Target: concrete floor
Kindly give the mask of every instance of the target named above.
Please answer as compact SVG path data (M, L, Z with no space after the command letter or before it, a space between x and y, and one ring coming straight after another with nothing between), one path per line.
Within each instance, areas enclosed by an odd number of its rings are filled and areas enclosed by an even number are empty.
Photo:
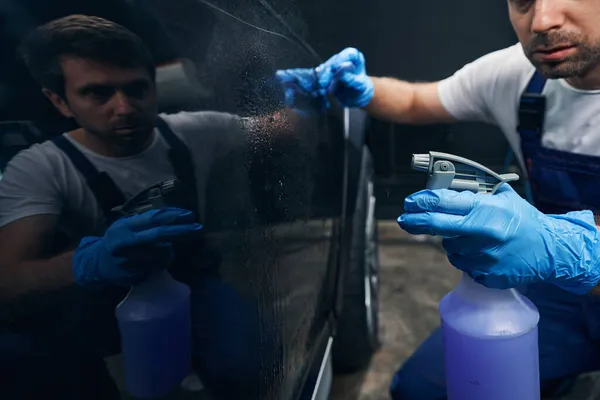
M374 357L368 370L360 373L335 377L331 400L376 400L391 399L388 391L393 374L418 346L439 324L439 314L437 308L439 301L458 281L460 275L448 262L444 253L434 244L426 242L423 237L412 237L404 233L397 225L395 221L380 222L380 285L380 320L382 347ZM580 377L570 395L555 400L600 400L600 380L597 374L590 374Z
M331 400L370 400L391 399L388 392L393 373L414 351L417 347L439 324L439 315L437 309L439 301L458 281L460 275L448 262L445 255L432 245L405 234L394 221L385 221L379 223L380 253L380 325L382 346L374 357L368 370L360 373L335 377Z

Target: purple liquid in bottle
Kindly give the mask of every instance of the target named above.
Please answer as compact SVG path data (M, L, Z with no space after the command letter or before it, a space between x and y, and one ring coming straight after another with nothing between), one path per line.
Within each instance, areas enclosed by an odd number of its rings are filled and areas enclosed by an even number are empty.
M161 271L139 285L133 287L127 296L119 305L116 310L121 336L121 344L127 392L138 398L155 398L167 394L178 386L190 370L191 358L191 334L189 288L171 277L167 271Z
M515 290L502 290L490 289L476 283L468 275L464 275L457 287L443 298L439 306L444 340L447 395L449 400L540 400L538 336L537 326L539 319L539 314L535 305Z

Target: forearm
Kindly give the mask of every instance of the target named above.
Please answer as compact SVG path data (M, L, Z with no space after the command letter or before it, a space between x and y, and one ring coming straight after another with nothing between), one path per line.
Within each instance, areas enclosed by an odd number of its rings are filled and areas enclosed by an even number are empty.
M379 77L371 77L374 87L374 95L370 102L365 109L372 115L381 119L399 123L410 123L410 111L414 102L415 91L414 84L407 82L391 78Z
M401 124L425 124L454 122L454 118L445 110L439 99L437 82L423 83L413 83L390 78L384 78L370 77L374 85L374 95L370 102L365 108L370 114L380 119Z
M46 292L56 290L74 284L74 279L71 264L74 251L69 251L51 258L42 260L32 260L20 262L18 264L0 267L0 303L13 300L26 295Z

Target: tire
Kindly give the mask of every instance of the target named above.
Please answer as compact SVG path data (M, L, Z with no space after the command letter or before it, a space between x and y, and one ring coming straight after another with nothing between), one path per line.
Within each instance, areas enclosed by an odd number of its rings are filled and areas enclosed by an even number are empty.
M332 349L334 370L338 373L346 373L358 371L367 367L373 354L380 345L379 336L379 287L378 276L379 266L377 226L375 216L375 201L373 179L374 172L372 156L368 148L364 145L357 195L357 199L352 221L352 235L350 244L348 264L345 273L342 311L338 323Z

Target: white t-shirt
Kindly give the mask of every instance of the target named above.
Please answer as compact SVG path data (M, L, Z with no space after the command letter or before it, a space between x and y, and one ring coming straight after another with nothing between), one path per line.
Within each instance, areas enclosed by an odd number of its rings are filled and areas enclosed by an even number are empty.
M459 120L485 122L497 125L502 130L522 165L522 156L520 146L520 138L517 132L518 106L520 97L534 73L535 68L526 57L519 43L510 47L488 54L465 66L450 77L442 81L439 86L439 95L442 103L449 113ZM569 152L595 156L600 156L600 90L586 91L574 88L562 79L547 81L543 91L546 96L547 109L542 142L543 147Z
M25 217L42 214L60 214L59 226L75 238L101 234L106 227L101 209L83 177L63 152L51 142L46 142L34 145L16 155L7 166L0 182L0 227ZM196 171L197 190L202 193L213 161L227 151L227 146L238 138L231 136L240 134L241 118L232 115L214 112L181 112L173 115L161 115L173 130L186 144L192 153ZM128 199L150 185L176 177L168 156L168 146L160 133L155 129L153 143L143 152L134 156L122 158L114 158L102 156L82 146L64 134L79 150L83 152L96 168L107 173ZM199 196L199 210L203 210L203 196Z

